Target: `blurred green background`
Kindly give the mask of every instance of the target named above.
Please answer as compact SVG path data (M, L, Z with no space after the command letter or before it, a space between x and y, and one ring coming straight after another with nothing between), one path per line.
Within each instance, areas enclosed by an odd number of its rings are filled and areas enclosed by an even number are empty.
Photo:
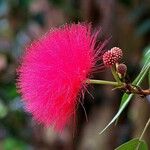
M149 103L143 100L137 96L128 107L120 119L118 126L113 126L101 136L98 133L114 115L118 108L122 93L114 91L111 91L111 87L107 86L97 86L89 87L90 92L94 97L94 101L88 93L85 94L85 101L84 106L87 112L89 120L86 121L84 112L82 107L80 105L78 110L76 130L71 127L66 127L60 135L56 133L50 128L44 128L32 120L31 116L24 111L20 96L17 93L15 84L16 76L16 68L18 67L20 58L22 56L25 46L35 39L41 36L52 27L56 27L68 23L81 21L92 22L93 28L95 30L102 28L98 41L100 41L112 36L112 37L108 45L108 49L114 46L120 46L124 51L124 61L129 66L128 71L132 81L140 70L141 66L140 62L145 48L150 46L150 0L0 0L0 150L75 150L112 150L119 145L133 137L138 137L150 113L149 107ZM110 72L107 71L103 73L98 73L93 76L98 79L112 79ZM150 149L150 128L145 137L145 139L149 145ZM145 86L147 85L147 81L145 81Z

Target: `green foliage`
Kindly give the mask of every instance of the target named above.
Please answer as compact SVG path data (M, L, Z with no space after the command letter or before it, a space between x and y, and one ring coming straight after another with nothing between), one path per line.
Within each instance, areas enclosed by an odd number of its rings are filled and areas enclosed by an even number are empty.
M6 106L0 101L0 119L5 117L6 116L8 111Z
M26 143L25 143L22 141L18 139L14 138L6 138L3 143L3 149L6 150L27 150L27 146Z
M150 71L149 69L148 78L148 82L150 88Z
M148 150L148 147L145 141L140 141L140 144L138 150Z
M150 46L149 46L145 48L143 57L142 61L142 65L143 64L147 63L145 64L150 65ZM148 78L149 88L150 86L150 69L148 72Z
M150 46L147 46L144 51L143 57L142 60L142 64L145 64L145 66L150 65Z
M133 82L132 84L138 86L140 85L145 78L148 73L149 73L150 65L150 49L148 49L146 53L145 53L143 57L144 59L143 58L144 62L144 65L141 71L134 81ZM125 93L122 98L120 106L118 111L114 117L113 118L108 124L100 133L100 134L104 132L111 124L115 122L126 107L134 95L133 94L129 94L129 95Z
M141 141L138 139L133 139L123 144L114 150L148 150L147 143L146 145L145 141Z
M18 94L16 90L16 87L14 83L7 83L9 84L4 83L0 83L0 94L1 98L5 99L3 100L8 100L8 101L13 99L14 98L18 96Z

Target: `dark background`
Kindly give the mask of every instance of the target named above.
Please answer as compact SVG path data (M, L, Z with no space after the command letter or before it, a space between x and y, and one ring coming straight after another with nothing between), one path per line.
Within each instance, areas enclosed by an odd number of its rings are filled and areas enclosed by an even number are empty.
M114 46L117 46L123 49L124 55L124 61L128 66L128 73L132 82L140 70L141 66L141 58L145 49L150 45L150 0L0 0L0 150L83 150L112 150L124 142L129 140L134 137L139 137L150 113L149 104L145 99L142 99L137 96L134 98L122 115L117 126L114 125L101 135L98 134L111 119L117 111L122 93L117 91L111 91L112 87L107 86L95 86L89 87L89 91L94 96L93 100L90 95L86 93L85 96L84 106L87 112L88 117L88 121L86 121L85 115L82 107L79 105L76 129L67 126L60 135L56 133L50 128L44 128L36 124L31 118L29 114L25 113L19 96L16 91L15 81L16 79L16 69L19 63L20 58L23 53L25 46L31 41L41 36L52 27L56 27L68 23L81 21L92 22L93 28L95 30L102 28L102 31L99 36L99 40L103 40L111 36L112 37L108 45L108 49ZM110 71L106 71L106 72L95 74L95 79L106 79L111 80L112 78ZM145 135L145 139L149 145L150 149L150 131L149 129ZM147 85L147 81L145 81L145 86Z

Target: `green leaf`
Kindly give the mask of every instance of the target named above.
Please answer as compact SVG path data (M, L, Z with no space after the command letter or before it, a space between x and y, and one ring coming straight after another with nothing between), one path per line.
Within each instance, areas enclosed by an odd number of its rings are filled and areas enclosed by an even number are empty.
M148 80L149 86L150 88L150 69L148 75Z
M142 60L142 64L145 64L145 66L149 64L150 64L150 46L147 46L144 51L143 57Z
M140 141L140 144L138 150L148 150L148 147L145 141L141 140L143 141Z
M138 139L133 139L123 144L114 150L148 150L147 143L146 145L145 141L141 141Z
M137 139L133 139L129 141L116 148L115 150L135 150L139 143L139 140Z
M140 85L149 71L150 67L150 52L149 53L150 49L148 49L148 50L145 54L144 56L147 56L148 54L149 58L148 56L144 61L145 64L144 65L141 71L134 81L133 82L132 84L138 86ZM118 111L114 117L113 118L108 124L100 133L101 134L113 123L117 120L120 115L128 104L134 95L133 94L129 94L129 95L125 93L122 98L120 106Z
M28 149L26 143L25 143L19 139L14 138L10 137L8 138L6 138L3 142L3 149L6 150L27 150Z
M150 65L150 46L148 46L145 50L144 55L142 61L143 64L147 63L145 64ZM148 82L150 88L150 71L149 69L148 78ZM146 61L147 61L147 62L146 63Z
M131 94L123 97L126 97L126 100L125 101L122 105L120 109L119 109L117 113L109 123L99 134L102 134L111 124L115 122L115 121L120 115L129 102L130 100L133 96L133 94Z
M150 64L148 65L145 67L144 66L144 70L143 68L140 73L133 82L132 84L135 85L139 86L142 82L144 78L148 72L150 68Z

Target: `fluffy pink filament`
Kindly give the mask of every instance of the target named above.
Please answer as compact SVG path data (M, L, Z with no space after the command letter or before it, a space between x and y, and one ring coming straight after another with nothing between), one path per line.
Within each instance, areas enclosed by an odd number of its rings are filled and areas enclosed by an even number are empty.
M21 94L26 107L26 110L32 114L34 119L43 124L47 126L51 125L55 127L58 131L64 128L69 121L71 116L75 114L76 108L79 102L78 97L82 90L86 86L85 82L91 73L96 62L97 57L101 51L102 45L95 48L97 33L91 34L91 24L81 24L79 23L77 24L66 25L58 29L54 29L46 34L46 35L37 41L33 42L31 46L28 47L22 61L22 63L18 70L19 77L17 85L19 90Z

